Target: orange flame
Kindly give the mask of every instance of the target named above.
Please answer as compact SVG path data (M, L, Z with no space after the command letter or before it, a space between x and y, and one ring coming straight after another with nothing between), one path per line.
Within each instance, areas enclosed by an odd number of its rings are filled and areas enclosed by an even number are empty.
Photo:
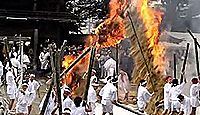
M126 8L127 2L127 0L111 0L109 4L110 9L109 16L108 18L95 29L95 35L92 35L88 37L87 41L91 42L89 43L98 47L102 47L101 48L114 46L119 43L120 43L120 41L124 39L125 30L125 26L123 20L124 19L120 16L125 8Z
M151 54L152 54L154 58L153 61L154 67L156 67L156 70L163 72L165 68L165 61L164 57L165 53L165 47L161 44L159 42L159 38L160 34L159 30L160 24L162 20L162 13L158 11L156 11L148 6L148 0L138 0L137 6L137 10L140 15L140 17L142 20L144 24L146 29L147 29L146 36L148 38L149 46L148 46L151 50L152 48Z

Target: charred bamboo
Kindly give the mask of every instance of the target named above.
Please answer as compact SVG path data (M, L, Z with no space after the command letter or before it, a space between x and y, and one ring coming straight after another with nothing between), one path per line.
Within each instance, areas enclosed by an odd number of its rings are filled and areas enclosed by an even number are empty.
M196 43L199 48L200 48L200 44L198 43L197 39L193 34L191 31L192 30L187 29L188 32L193 39L195 43Z
M174 60L173 58L174 62L174 77L176 80L176 54L174 54L173 56Z
M184 62L183 63L181 72L184 73L185 72L186 64L189 52L189 48L190 44L188 42L187 44L184 58ZM183 77L185 76L182 74L181 73L180 83L182 83L184 79Z
M88 74L86 87L84 95L84 100L86 101L87 100L88 92L90 84L90 81L92 70L93 65L95 56L96 49L97 48L93 47L91 53L89 66L88 70Z
M139 115L144 115L131 109L122 105L118 103L113 104L121 108L133 113Z

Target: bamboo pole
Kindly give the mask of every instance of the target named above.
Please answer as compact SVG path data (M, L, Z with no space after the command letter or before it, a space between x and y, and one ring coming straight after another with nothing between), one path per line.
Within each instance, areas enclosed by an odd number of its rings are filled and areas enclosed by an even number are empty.
M89 48L84 51L86 52L84 52L71 64L70 65L70 66L61 73L60 76L62 76L69 71L82 59L91 49L92 48Z
M181 72L184 73L186 68L186 64L189 52L189 48L190 44L188 42L187 44L184 58L184 62L183 63ZM180 83L184 82L183 81L183 76L184 78L183 74L181 74Z
M131 23L132 29L136 38L136 40L140 50L142 56L146 67L148 72L149 77L151 74L152 74L149 68L147 63L147 59L145 58L144 53L142 49L142 47L138 36L135 28L131 17L129 11L128 13L128 17ZM152 85L152 88L155 92L155 87L153 79L150 77L150 81Z
M122 105L118 103L115 103L113 104L123 109L138 115L144 115L131 109Z
M174 78L176 79L177 78L176 75L176 54L173 55L174 67Z
M187 30L193 39L194 41L194 46L196 58L196 67L198 77L200 74L199 65L198 52L198 48L196 47L199 47L200 49L200 46L197 40L197 39L188 28Z
M93 65L95 56L96 48L94 47L93 46L90 57L90 61L88 70L88 74L86 86L84 96L84 100L87 101L88 92L90 84L90 81L92 70Z

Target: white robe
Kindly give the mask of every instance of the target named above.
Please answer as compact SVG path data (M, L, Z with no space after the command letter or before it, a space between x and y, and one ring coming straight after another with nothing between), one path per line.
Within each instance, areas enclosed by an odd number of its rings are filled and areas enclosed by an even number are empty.
M15 78L12 72L10 71L9 70L6 74L6 78L7 88L7 95L8 95L10 99L15 99L17 88L15 80L14 81Z
M175 108L177 112L178 111L179 113L180 106L180 102L178 100L180 99L177 98L179 94L180 95L182 92L182 90L185 84L185 82L181 83L181 84L171 88L169 92L170 99L171 105L171 110L176 111L174 110Z
M164 87L164 110L170 109L170 97L169 93L172 85L171 83L166 83Z
M50 96L47 106L46 106L44 115L51 115L51 114L53 110L56 105L55 100L55 95L53 91L52 91L50 95ZM42 100L39 106L40 112L42 109L43 105L46 98L46 93Z
M21 91L18 91L16 97L16 113L21 113L28 114L28 105L30 97L30 93L27 91L26 90L24 95Z
M32 83L29 79L28 85L29 83L28 90L31 94L30 93L30 98L29 105L32 105L32 103L36 97L36 95L37 91L40 86L40 84L35 80L32 81Z
M142 111L144 111L145 108L147 103L152 95L153 94L150 94L148 90L144 87L143 86L139 86L138 91L137 97L137 101L138 109Z
M41 65L41 69L42 69L46 70L48 66L48 59L47 61L48 56L49 56L51 55L47 52L48 53L41 52L39 56L39 58Z
M198 101L199 97L199 91L200 91L199 87L200 89L199 84L192 84L190 88L190 97L191 101L190 99L192 107L198 107L199 105L199 99Z
M64 112L65 109L68 108L71 110L75 107L74 103L69 96L65 99L64 100L62 103L62 111Z
M112 58L108 59L104 64L105 65L103 65L107 72L107 76L109 77L110 76L114 76L114 75L116 71L116 61Z
M190 98L184 95L184 99L182 103L181 101L181 110L179 110L184 112L184 115L190 115L192 110L192 108Z
M86 107L76 107L72 110L71 115L86 115L85 108Z
M95 104L97 100L97 97L95 89L94 90L93 86L90 86L88 92L87 102L91 104L91 107L92 111L88 114L90 115L94 115L95 114L95 110L96 106Z

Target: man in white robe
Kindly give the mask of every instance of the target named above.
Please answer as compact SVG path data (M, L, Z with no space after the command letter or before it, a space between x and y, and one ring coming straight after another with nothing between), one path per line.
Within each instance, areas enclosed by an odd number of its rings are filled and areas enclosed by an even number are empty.
M186 80L185 78L184 82L182 82L179 86L178 83L178 79L173 79L172 83L172 87L169 92L170 99L171 105L171 113L172 115L180 111L180 107L181 105L179 101L178 100L180 99L177 98L179 94L180 95L182 92L182 90L184 86L186 84Z
M116 87L112 84L112 77L110 77L112 76L108 77L108 80L106 85L100 90L99 94L101 97L101 102L103 110L103 114L101 115L105 115L106 113L110 113L108 114L113 115L113 103L116 103L117 97L117 91Z
M144 113L144 110L150 98L153 94L152 94L146 89L147 81L145 80L141 80L140 82L140 86L138 88L137 100L137 104L138 108L141 113Z
M179 95L178 95L177 99L178 97L180 104L181 102L181 106L180 110L179 115L194 115L196 114L191 114L192 110L192 106L191 103L190 98L185 95L181 94Z
M104 64L105 65L103 65L107 73L107 77L111 76L114 77L115 77L116 67L116 61L114 59L110 57Z
M16 115L28 115L28 105L30 97L30 93L27 91L28 85L27 83L23 83L22 86L22 88L17 92L16 99Z
M190 88L190 99L192 107L192 115L195 115L196 111L196 109L199 105L199 94L200 88L198 82L198 78L192 78L192 84Z
M28 86L28 90L30 93L30 98L28 106L29 110L29 115L30 113L32 108L32 104L36 97L36 95L39 91L39 89L40 85L38 81L35 80L35 75L33 74L31 74L29 78Z
M7 95L9 98L10 99L9 110L11 110L16 96L17 86L16 85L15 78L11 69L12 68L8 68L8 72L6 73L6 77L7 91Z
M88 114L90 115L95 115L95 111L96 105L95 104L97 100L97 98L96 89L97 89L99 85L95 83L90 84L90 87L89 87L87 100L88 104L91 108L92 111Z
M44 48L43 52L40 53L39 58L41 65L41 70L46 70L48 67L48 57L50 56L49 52L47 52L45 48Z
M171 108L170 104L171 105L170 103L170 99L169 92L172 86L172 77L171 76L167 76L166 78L166 82L167 82L164 86L164 108L163 115L168 114L166 113L170 112L170 106Z

